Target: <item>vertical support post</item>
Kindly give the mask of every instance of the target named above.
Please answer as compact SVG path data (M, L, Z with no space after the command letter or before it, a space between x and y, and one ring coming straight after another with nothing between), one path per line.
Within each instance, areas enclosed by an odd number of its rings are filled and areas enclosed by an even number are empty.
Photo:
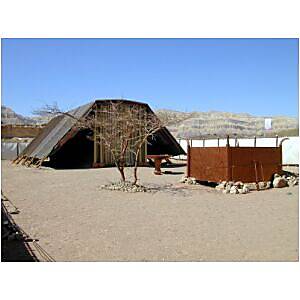
M97 161L97 129L96 124L97 124L96 120L97 116L97 103L95 108L94 123L94 160L93 162L94 166L96 165Z
M191 148L189 142L187 145L187 177L190 177L190 172L191 164L190 153L191 149L189 148Z
M254 147L256 147L256 136L254 136Z
M227 160L227 181L232 181L233 179L233 168L232 161L231 148L228 146L226 146L226 150Z
M217 144L219 148L219 136L217 139Z
M255 175L256 184L258 184L258 177L257 166L256 161L254 161Z
M205 139L203 139L203 147L205 147Z
M229 139L229 135L227 135L227 138L226 147L230 147Z
M278 135L276 135L276 147L278 147Z
M17 142L17 158L19 155L19 142Z
M262 161L260 165L261 165L261 170L262 180L265 181L264 174Z
M279 149L280 153L280 165L278 167L278 172L279 174L282 170L282 145L281 143L279 148L281 149Z

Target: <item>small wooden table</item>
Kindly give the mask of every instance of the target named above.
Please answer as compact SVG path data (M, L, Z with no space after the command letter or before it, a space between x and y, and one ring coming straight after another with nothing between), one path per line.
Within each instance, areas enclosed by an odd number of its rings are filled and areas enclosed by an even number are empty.
M154 159L155 168L154 173L156 175L162 175L161 168L161 164L162 160L168 160L170 156L171 155L163 154L161 155L147 155L147 158L150 159Z

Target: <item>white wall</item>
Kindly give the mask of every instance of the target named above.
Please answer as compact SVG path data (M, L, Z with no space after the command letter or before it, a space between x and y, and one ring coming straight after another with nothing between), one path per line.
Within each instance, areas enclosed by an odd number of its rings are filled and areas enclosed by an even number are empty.
M27 147L29 143L20 142L20 143L5 142L1 142L1 159L4 160L11 160L15 159L18 155L19 154Z
M289 137L289 139L283 142L282 147L282 156L283 164L299 164L299 147L300 137ZM276 147L276 138L256 138L256 147ZM250 139L238 139L239 147L250 147L254 146L254 138ZM205 141L205 147L217 147L218 145L217 139L210 139ZM192 140L192 147L203 147L203 140ZM183 140L177 139L183 149L187 152L187 141ZM219 139L219 146L222 147L226 146L226 139ZM229 139L230 146L235 146L235 139ZM181 154L178 158L183 159L187 157ZM284 137L281 137L277 139L279 144Z

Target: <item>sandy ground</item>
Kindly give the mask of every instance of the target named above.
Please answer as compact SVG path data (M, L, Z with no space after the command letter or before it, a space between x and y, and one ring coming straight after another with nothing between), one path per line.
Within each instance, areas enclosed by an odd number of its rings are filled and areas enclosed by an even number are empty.
M2 161L2 191L20 209L21 213L13 216L15 222L25 230L31 237L39 239L39 245L44 249L57 261L298 261L298 187L257 191L244 195L225 195L207 186L189 186L177 183L185 170L184 166L167 170L179 173L159 176L153 175L153 168L140 168L141 183L153 188L152 193L127 193L116 191L104 191L99 189L100 185L119 179L117 171L112 168L103 169L69 170L37 169L11 165L8 161Z

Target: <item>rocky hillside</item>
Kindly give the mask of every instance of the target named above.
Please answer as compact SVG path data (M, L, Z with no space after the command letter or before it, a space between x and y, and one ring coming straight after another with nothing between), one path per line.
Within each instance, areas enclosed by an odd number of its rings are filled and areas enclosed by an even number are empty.
M16 113L10 108L3 105L1 107L1 124L21 124L30 125L35 124L35 121L30 118L22 116L22 115Z
M169 110L159 110L155 112L164 119L166 118L170 120L168 128L176 138L210 138L218 136L219 137L226 137L227 135L241 137L266 136L273 136L277 134L285 133L285 135L298 135L298 119L296 118L284 116L272 116L272 130L267 131L264 129L265 123L265 118L251 115L246 113L231 113L214 111L206 112L192 112L188 113Z
M266 132L264 129L264 122L265 118L251 115L246 113L233 113L212 111L208 112L181 112L169 110L157 110L156 113L161 119L168 119L168 128L175 137L180 138L203 138L224 137L227 135L240 137L267 136L273 136L277 134L282 136L299 135L298 126L298 119L296 118L284 116L276 116L272 117L272 129ZM8 107L1 105L1 124L46 124L50 119L49 117L32 117L34 118L25 117L16 113Z
M8 124L27 125L39 125L46 124L50 121L51 117L42 117L38 116L34 117L25 117L15 112L10 108L3 105L1 107L1 124Z

